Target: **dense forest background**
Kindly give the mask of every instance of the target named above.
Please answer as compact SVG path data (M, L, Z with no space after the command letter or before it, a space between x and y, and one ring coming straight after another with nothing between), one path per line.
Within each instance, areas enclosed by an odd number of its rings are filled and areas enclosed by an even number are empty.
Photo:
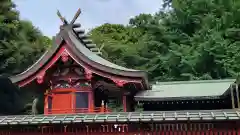
M160 11L154 14L142 14L130 19L128 25L114 24L104 24L98 27L92 29L89 33L96 44L102 49L103 57L115 63L129 68L140 69L148 71L150 81L194 80L199 79L218 79L236 77L240 69L240 0L164 0L164 4L159 6ZM36 61L51 44L51 38L44 36L31 22L19 19L19 12L15 9L16 5L10 0L0 0L0 74L9 76L21 72ZM6 91L0 91L0 99L11 101L11 105L16 106L18 102L12 96L7 96Z
M240 1L236 0L165 0L163 5L159 5L160 11L153 15L149 14L142 14L130 19L128 25L114 24L104 24L91 30L89 33L96 44L102 47L103 57L104 57L117 64L131 68L146 70L149 74L150 80L161 80L165 81L174 80L213 79L227 78L236 76L240 70L240 19ZM0 3L0 74L15 74L21 72L36 61L46 49L47 47L51 46L51 39L45 36L29 21L19 19L19 13L16 11L14 3L9 0L2 0Z
M141 14L129 20L129 24L127 26L116 24L105 24L92 30L91 33L93 40L99 45L104 45L103 49L104 57L118 64L131 68L140 69L148 71L149 77L152 81L190 80L203 79L216 79L236 77L240 69L240 16L240 0L165 0L163 7L159 6L163 9L153 15L147 14Z

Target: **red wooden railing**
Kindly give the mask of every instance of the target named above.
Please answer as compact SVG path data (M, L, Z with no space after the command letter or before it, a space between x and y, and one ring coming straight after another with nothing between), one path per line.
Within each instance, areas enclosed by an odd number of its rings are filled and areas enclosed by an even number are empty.
M73 113L71 114L78 113L107 113L112 111L108 108L100 107L96 107L93 109L85 108L69 109L52 109L48 111L48 114L69 114Z

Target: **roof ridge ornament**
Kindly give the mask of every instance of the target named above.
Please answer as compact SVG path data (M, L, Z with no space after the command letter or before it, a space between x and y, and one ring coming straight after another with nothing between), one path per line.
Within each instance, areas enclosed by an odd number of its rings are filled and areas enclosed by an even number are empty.
M64 18L66 17L63 17L59 10L57 10L57 14L61 21L62 21L63 25L60 26L60 30L64 30L66 26L69 26L73 31L79 40L81 40L81 41L89 50L97 55L101 55L101 53L98 47L94 44L92 43L94 42L85 35L85 30L77 29L75 28L80 28L81 26L81 24L79 23L75 23L75 22L80 15L81 13L81 9L79 8L75 14L73 18L70 23Z
M68 23L66 19L62 16L59 10L57 10L57 14L61 21L62 21L63 25L67 25Z
M79 8L75 14L75 15L70 23L70 24L74 24L77 19L81 13L81 9Z
M66 21L65 17L63 17L59 10L57 10L57 14L61 21L62 21L63 25L68 25L69 24L67 20ZM71 22L69 23L73 25L81 13L81 9L79 8L75 14Z

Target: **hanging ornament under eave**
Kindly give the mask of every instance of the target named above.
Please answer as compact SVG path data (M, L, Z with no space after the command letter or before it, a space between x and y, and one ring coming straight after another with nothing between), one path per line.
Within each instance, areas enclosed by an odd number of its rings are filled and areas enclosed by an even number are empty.
M42 84L44 80L44 78L45 72L42 73L38 74L40 75L37 75L36 79L38 84Z
M68 83L71 84L72 82L72 78L68 78Z
M65 51L64 51L61 56L61 59L64 63L68 61L69 57L68 53Z
M92 72L90 70L86 69L85 70L85 77L87 80L91 80L92 78Z
M113 81L118 87L122 87L128 82L124 80L123 80L113 79Z

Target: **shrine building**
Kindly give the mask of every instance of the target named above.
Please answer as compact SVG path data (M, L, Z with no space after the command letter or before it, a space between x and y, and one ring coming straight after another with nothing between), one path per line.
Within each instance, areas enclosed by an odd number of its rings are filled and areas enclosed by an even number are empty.
M109 98L117 98L123 104L123 111L133 111L134 101L134 95L140 91L149 89L149 86L146 72L143 71L130 69L116 65L101 57L101 53L99 49L88 36L84 34L84 30L79 29L81 25L79 24L74 24L75 20L69 23L63 20L64 24L60 26L60 31L53 39L54 44L52 46L47 52L43 54L41 58L24 72L11 78L12 82L18 84L21 88L30 89L41 91L45 93L45 99L44 114L52 114L73 113L100 112L102 106L104 103L104 109L107 110L107 102Z

